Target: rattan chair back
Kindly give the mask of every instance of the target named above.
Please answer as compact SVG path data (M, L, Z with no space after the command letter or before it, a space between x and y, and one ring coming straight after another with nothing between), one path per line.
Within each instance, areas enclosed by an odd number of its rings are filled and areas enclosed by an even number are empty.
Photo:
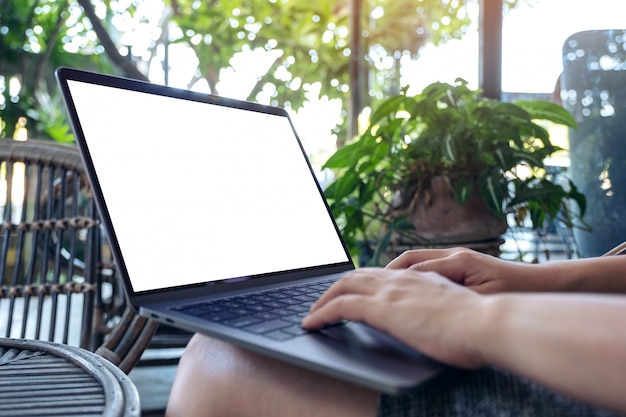
M80 347L97 352L128 372L140 357L156 328L156 324L137 315L127 307L122 287L116 279L114 267L91 194L81 158L75 146L39 140L16 141L9 139L0 139L0 337L8 337L46 340Z

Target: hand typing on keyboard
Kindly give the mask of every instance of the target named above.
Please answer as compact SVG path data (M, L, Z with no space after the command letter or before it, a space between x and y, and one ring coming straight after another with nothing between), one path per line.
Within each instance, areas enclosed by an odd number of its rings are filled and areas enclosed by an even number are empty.
M268 337L275 340L288 340L308 332L300 326L303 318L307 316L313 303L329 288L333 281L302 284L245 295L238 296L206 302L202 302L178 308L180 312L225 325Z

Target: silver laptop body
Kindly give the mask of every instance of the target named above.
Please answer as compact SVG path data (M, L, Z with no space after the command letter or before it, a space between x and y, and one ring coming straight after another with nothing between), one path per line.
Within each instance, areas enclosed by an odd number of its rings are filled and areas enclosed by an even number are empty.
M289 328L278 327L284 316L262 325L254 320L276 316L258 310L281 302L266 297L296 292L289 288L295 285L323 293L323 282L335 280L354 267L287 112L283 109L62 67L56 73L80 150L84 160L103 224L131 304L141 314L188 331L199 332L287 362L383 392L398 393L417 387L447 369L382 333L360 323L342 323L317 332L302 332L296 319ZM253 321L233 317L231 313L251 310L256 313ZM302 317L305 307L287 305L279 313L298 308ZM244 305L252 296L258 305ZM272 337L260 331L269 329Z

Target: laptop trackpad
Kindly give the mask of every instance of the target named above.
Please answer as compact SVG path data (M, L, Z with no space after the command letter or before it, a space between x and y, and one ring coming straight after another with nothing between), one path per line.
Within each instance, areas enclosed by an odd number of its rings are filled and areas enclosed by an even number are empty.
M323 335L347 345L351 347L354 352L359 352L368 351L380 353L396 356L400 355L407 358L414 358L424 359L423 354L386 333L376 329L366 324L354 322L349 322L339 325L334 325L317 331Z

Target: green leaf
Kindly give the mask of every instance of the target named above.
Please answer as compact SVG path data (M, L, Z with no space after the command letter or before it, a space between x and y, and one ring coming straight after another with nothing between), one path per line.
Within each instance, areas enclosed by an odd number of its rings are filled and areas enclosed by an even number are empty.
M446 158L452 163L456 162L456 157L454 140L451 134L447 133L449 134L446 134L442 142L442 150Z
M546 213L540 205L534 202L529 202L528 206L529 212L530 217L533 228L536 229L542 228L544 224L547 217Z
M390 98L382 102L372 114L370 120L373 125L379 123L380 121L389 117L393 117L398 111L406 109L404 106L410 99L403 95L399 95Z
M400 231L416 230L415 229L415 225L410 221L403 217L396 219L392 222L392 224L393 230Z
M354 171L347 171L345 174L336 180L328 187L327 191L327 197L339 201L350 195L352 193L358 188L360 181L358 174Z
M551 102L542 100L535 100L531 101L517 101L515 104L524 109L529 113L532 119L553 121L552 122L570 127L576 129L577 127L577 123L571 113L561 106Z
M479 190L483 198L487 204L497 215L502 216L504 215L503 210L503 203L505 196L500 183L500 175L498 172L494 172L490 175L486 174L482 174L479 179Z
M380 258L383 256L389 245L394 232L399 232L416 229L410 221L403 217L399 217L388 223L384 234L380 237L373 255L368 264L371 266L380 266Z
M544 167L543 157L538 157L532 153L528 152L514 151L516 152L512 152L513 160L515 164L510 165L511 167L516 165L522 162L526 162L530 165L534 167Z
M392 236L393 230L390 226L386 231L380 238L377 243L375 251L372 257L368 262L368 266L380 266L380 259L388 247Z
M473 181L469 180L458 180L455 189L455 195L456 199L461 205L465 204L468 200L471 194L473 187Z
M340 168L352 167L356 165L359 160L362 156L362 152L360 149L363 145L360 140L351 144L345 146L339 149L332 155L329 158L323 166L323 168L329 168L333 169Z
M373 198L377 190L377 186L375 181L361 181L359 186L358 201L359 206L362 207L369 203Z
M530 137L541 139L545 146L551 145L549 141L549 132L543 127L535 123L531 122L527 122L526 125L521 126L522 133Z
M518 182L516 185L515 195L509 204L512 206L522 203L532 201L539 202L545 210L549 211L550 215L555 215L560 207L561 200L567 196L567 195L562 187L547 180L536 181L531 178L530 180Z
M530 120L531 118L529 113L527 109L522 106L518 106L517 103L502 102L498 102L495 106L496 112L506 116L508 118L514 117L518 118L522 120Z
M389 153L390 147L390 143L387 141L379 141L373 149L369 161L373 168L380 162L387 158Z
M574 200L578 206L579 210L579 217L583 218L586 211L586 198L584 194L580 193L574 183L570 179L569 182L570 190L568 194L570 198Z

